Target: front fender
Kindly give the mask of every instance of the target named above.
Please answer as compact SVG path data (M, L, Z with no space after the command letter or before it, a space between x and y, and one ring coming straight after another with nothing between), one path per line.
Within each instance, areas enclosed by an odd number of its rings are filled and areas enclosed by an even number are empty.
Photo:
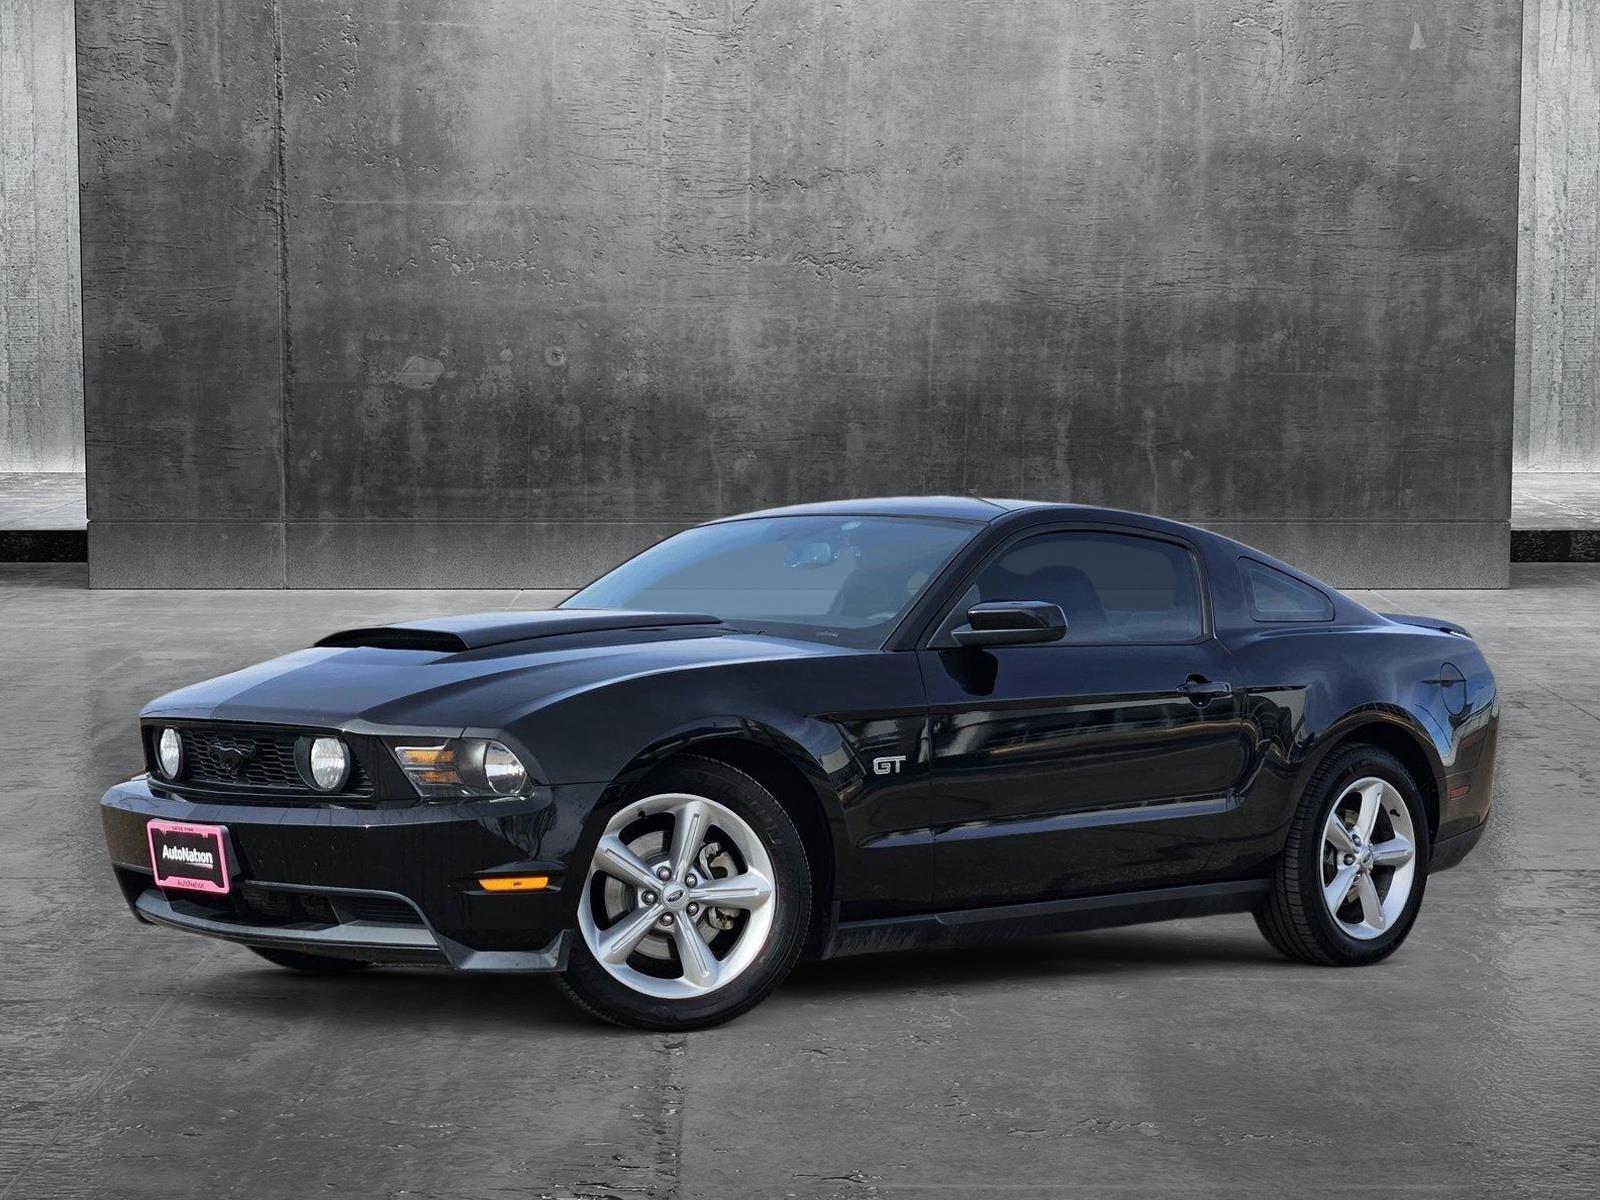
M842 905L874 914L922 905L932 893L928 840L900 837L906 828L924 820L929 768L922 750L927 716L920 670L912 654L824 655L630 679L569 697L518 722L515 734L549 772L549 783L589 782L605 788L600 807L610 813L650 770L674 755L720 742L733 751L718 754L778 792L807 793L831 844L835 894ZM902 772L872 772L874 756L904 763Z
M844 849L843 797L859 787L865 776L859 760L836 726L814 719L801 719L792 731L746 716L727 714L702 716L663 733L638 750L607 788L605 803L618 802L658 766L673 757L711 743L730 740L758 747L780 757L803 776L820 806L835 843L836 854Z

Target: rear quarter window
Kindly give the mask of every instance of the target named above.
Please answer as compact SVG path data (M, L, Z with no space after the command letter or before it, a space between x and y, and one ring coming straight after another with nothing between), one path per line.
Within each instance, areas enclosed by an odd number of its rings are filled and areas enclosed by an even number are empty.
M1249 614L1257 622L1321 622L1334 620L1333 603L1324 592L1281 571L1250 559L1241 559L1240 563Z

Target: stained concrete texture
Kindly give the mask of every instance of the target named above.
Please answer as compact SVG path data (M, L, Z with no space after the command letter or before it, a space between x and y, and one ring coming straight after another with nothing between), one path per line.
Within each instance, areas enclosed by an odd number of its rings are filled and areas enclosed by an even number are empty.
M1512 524L1514 529L1577 529L1600 530L1600 472L1518 473L1513 478Z
M1521 165L1514 457L1518 471L1600 471L1600 213L1600 8L1584 0L1524 0Z
M552 594L85 592L82 568L0 567L0 628L8 645L0 717L7 776L0 809L0 1197L365 1196L862 1200L882 1196L1594 1196L1600 1185L1600 823L1600 567L1518 567L1510 592L1383 592L1380 607L1456 618L1476 631L1500 677L1505 710L1492 831L1464 866L1430 881L1422 917L1404 950L1379 967L1344 972L1293 965L1272 955L1246 916L993 945L976 951L877 957L804 966L765 1004L724 1029L664 1037L597 1026L567 1007L545 981L392 970L322 981L271 970L242 950L134 925L108 877L94 803L101 789L138 767L134 713L154 693L308 643L330 628L435 612L552 603Z
M0 472L0 530L83 530L87 523L85 504L85 477L80 473L10 473Z
M73 473L0 473L0 562L85 562L87 546L84 475Z
M5 0L0 6L0 472L82 472L84 464L82 352L78 234L77 120L74 65L74 6L71 0Z
M621 556L681 522L789 501L943 491L1108 503L1249 530L1249 541L1343 584L1505 584L1513 371L1519 5L1437 0L1424 11L1386 1L860 0L673 0L243 0L82 4L79 25L91 567L97 585L579 585L600 545Z

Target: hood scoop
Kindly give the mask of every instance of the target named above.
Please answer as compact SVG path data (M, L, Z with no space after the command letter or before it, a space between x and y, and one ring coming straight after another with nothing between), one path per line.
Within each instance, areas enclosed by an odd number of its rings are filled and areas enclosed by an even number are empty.
M590 609L572 609L524 612L495 612L448 617L336 632L318 640L315 646L343 648L362 647L453 653L564 634L695 625L721 625L720 619L711 615Z

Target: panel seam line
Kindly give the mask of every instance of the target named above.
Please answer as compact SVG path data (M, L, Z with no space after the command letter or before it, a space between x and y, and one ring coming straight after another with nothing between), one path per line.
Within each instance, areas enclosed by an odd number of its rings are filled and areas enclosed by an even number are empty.
M293 368L289 278L289 249L287 225L287 194L285 106L285 67L281 0L274 0L272 12L273 51L275 178L275 222L277 242L280 336L280 473L279 522L286 525L289 475L289 418L292 411ZM281 586L287 586L287 537L282 540Z

